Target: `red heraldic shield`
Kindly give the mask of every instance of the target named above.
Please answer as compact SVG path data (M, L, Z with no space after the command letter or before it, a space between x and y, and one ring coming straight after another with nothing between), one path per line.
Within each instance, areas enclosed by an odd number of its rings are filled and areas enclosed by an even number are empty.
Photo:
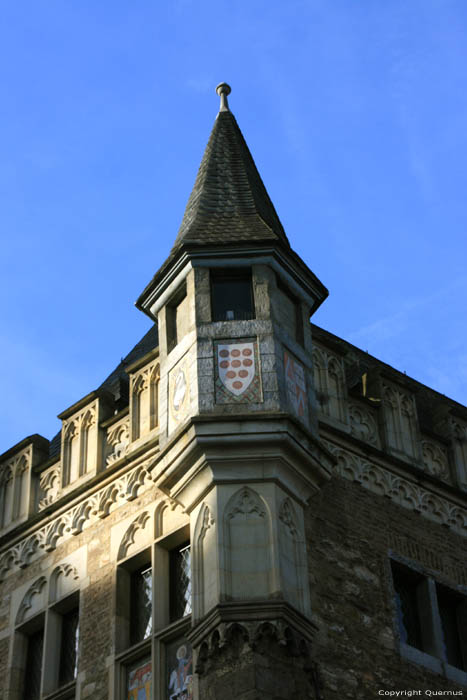
M253 342L245 342L247 343L218 344L218 369L219 377L222 383L230 392L236 396L243 394L250 385L255 375L255 364L254 347Z

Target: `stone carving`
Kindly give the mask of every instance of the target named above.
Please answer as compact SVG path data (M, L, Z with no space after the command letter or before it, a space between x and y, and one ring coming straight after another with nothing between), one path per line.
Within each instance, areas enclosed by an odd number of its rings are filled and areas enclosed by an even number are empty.
M54 602L77 586L75 582L79 581L79 575L76 567L69 563L63 563L56 567L51 574L49 586L49 602ZM66 584L60 584L64 580Z
M109 466L127 454L130 441L129 426L129 419L128 417L109 430L106 441L106 465Z
M5 527L19 518L27 514L29 503L29 476L32 460L32 446L30 445L0 466L0 527Z
M217 555L214 528L215 521L208 505L204 503L198 515L194 531L192 554L193 558L193 614L195 619L200 618L215 600L215 595L211 602L212 589L216 590L217 568Z
M373 492L386 496L408 509L418 512L432 521L448 526L460 535L467 536L467 510L462 508L439 496L411 482L369 462L368 460L339 448L332 443L326 442L326 446L336 456L337 461L334 467L334 472L343 477L361 484Z
M382 404L384 413L385 421L386 440L389 448L398 452L414 458L419 458L417 432L417 422L414 399L413 397L407 394L397 387L382 383Z
M243 487L236 495L227 512L227 518L232 518L237 514L247 514L256 513L261 517L265 517L266 511L263 503L257 493L247 487Z
M302 656L306 662L306 670L310 670L309 662L311 647L310 640L283 620L279 619L273 619L266 621L240 621L220 623L200 645L197 656L195 671L201 676L206 673L211 662L215 660L221 652L232 652L235 656L252 651L257 651L266 642L280 645L289 655L296 657Z
M60 492L60 463L42 472L40 476L40 497L38 503L38 510L40 511L53 503L59 498Z
M291 502L289 498L286 498L282 503L279 512L279 518L285 525L289 530L291 535L295 538L298 534L298 530L295 513Z
M32 584L24 596L19 608L16 619L16 624L21 624L24 620L28 612L31 608L33 606L35 597L41 593L46 583L46 576L41 576Z
M367 408L360 404L350 403L349 406L349 413L351 434L357 438L366 442L376 447L379 447L379 441L377 421L371 411Z
M422 448L423 460L426 468L429 473L441 479L449 480L449 472L448 457L444 448L440 445L430 440L422 440Z
M190 382L189 361L186 355L170 370L168 379L169 385L169 434L180 425L188 415L190 408Z
M131 408L129 428L131 422L131 439L135 440L148 433L158 425L158 395L160 375L160 369L158 361L154 361L141 369L131 377L131 400L130 404Z
M142 492L152 486L152 480L148 470L149 462L143 462L88 498L84 499L81 503L73 507L42 527L36 532L6 551L0 558L0 581L4 579L7 574L16 567L23 568L44 551L53 551L61 538L78 535L85 527L100 518L107 517L113 508L118 506L125 502L133 500Z
M342 360L329 352L315 346L312 353L313 361L313 365L314 381L316 396L321 412L326 415L344 423L348 423L347 410L347 394L345 382L345 375Z
M91 443L90 438L91 428L94 434L97 429L97 418L98 402L96 401L80 412L74 415L69 419L63 421L62 428L62 467L63 471L62 480L63 486L67 486L92 469L93 465L90 453L90 447Z
M461 488L467 490L467 424L459 422L461 420L451 419L452 442L457 475L458 481Z
M262 402L262 395L260 369L257 339L253 337L240 340L214 340L215 372L215 392L217 404L250 404Z
M144 529L150 517L148 512L144 511L133 521L127 530L121 542L118 552L118 560L125 558L130 547L135 543L136 533L140 530Z
M267 598L271 590L273 573L270 531L270 517L264 502L256 492L245 486L234 494L225 507L224 526L225 537L226 563L225 570L222 575L224 579L225 594L232 600Z

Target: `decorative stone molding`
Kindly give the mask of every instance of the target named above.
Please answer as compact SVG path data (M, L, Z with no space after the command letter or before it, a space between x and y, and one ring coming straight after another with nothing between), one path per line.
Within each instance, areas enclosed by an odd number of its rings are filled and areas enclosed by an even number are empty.
M57 546L59 540L80 534L83 529L99 519L107 517L113 509L126 502L134 500L138 495L153 484L148 469L150 462L148 461L140 464L81 502L68 510L5 552L0 557L0 582L8 573L16 568L25 568L36 558L45 552L53 551Z
M257 492L245 486L232 495L225 507L224 516L224 536L226 557L224 577L225 594L231 600L242 600L263 597L267 598L271 594L273 577L273 567L271 541L271 519L269 511L264 501ZM247 541L249 546L245 547Z
M211 602L209 598L210 591L215 585L214 581L209 581L209 578L213 579L217 574L217 550L215 538L215 521L208 505L203 502L195 525L192 545L193 579L193 611L194 619L198 619L202 617L208 608ZM207 585L208 581L211 584L208 591Z
M279 518L284 524L288 529L292 537L296 537L298 534L298 528L294 511L290 498L286 498L282 503L279 512Z
M159 389L160 373L159 360L154 360L147 365L130 375L130 417L128 425L130 433L130 425L131 427L131 440L136 440L158 426L158 406L159 400L158 393Z
M98 420L99 402L97 399L70 417L63 420L62 427L62 486L66 487L88 472L96 470L98 458Z
M382 382L381 388L384 419L383 423L384 427L386 442L388 450L399 455L405 455L418 461L421 457L419 446L418 423L414 397L401 389L397 386Z
M206 672L209 661L218 656L222 650L233 649L240 654L250 651L256 651L263 640L273 641L287 650L291 656L302 656L309 664L310 654L310 641L281 619L274 620L262 620L220 623L202 643L197 656L196 673L202 675Z
M0 528L9 526L12 523L27 516L29 510L30 488L30 476L32 464L33 450L32 444L26 447L11 458L0 465Z
M60 497L60 474L61 468L59 463L42 472L40 476L39 486L40 488L38 504L38 510L40 511L55 502Z
M40 576L30 587L23 598L16 617L16 625L20 624L23 622L32 606L36 597L41 594L47 581L46 576Z
M428 473L434 476L444 480L450 481L449 465L447 452L440 444L430 440L422 440L422 451L424 464Z
M316 397L318 402L319 408L323 415L328 416L344 424L348 424L347 394L343 361L337 356L322 348L315 346L312 353L314 381Z
M258 494L247 487L244 487L237 493L232 501L229 505L226 516L229 520L238 514L242 514L246 515L256 513L261 517L266 517L266 510L264 505Z
M105 457L106 466L109 466L127 454L130 441L130 426L129 417L127 416L109 429L106 439L106 459Z
M61 564L54 569L51 575L49 585L49 602L52 603L59 599L63 593L63 587L67 593L78 586L79 576L77 568L67 561L66 563ZM61 578L66 582L65 586L61 587Z
M349 403L350 432L353 436L374 446L379 448L380 444L377 421L371 410L361 404L353 403Z
M135 543L137 532L144 529L150 517L149 513L147 511L143 511L131 524L127 530L121 542L118 552L118 560L125 558L131 546Z
M370 462L362 457L349 452L336 446L332 443L326 441L325 443L329 450L338 458L333 471L340 476L360 484L371 491L389 498L403 507L414 511L435 522L447 526L460 535L467 536L467 510L449 501L445 498Z

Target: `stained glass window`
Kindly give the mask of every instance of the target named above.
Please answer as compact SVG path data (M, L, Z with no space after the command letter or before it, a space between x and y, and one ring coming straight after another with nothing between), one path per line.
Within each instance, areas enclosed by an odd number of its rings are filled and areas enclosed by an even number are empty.
M192 648L189 642L183 638L166 646L166 664L167 696L168 700L193 700L193 687Z
M151 567L146 566L132 573L131 581L131 607L130 630L130 643L134 644L147 638L152 633L152 571Z
M192 609L191 600L191 563L190 544L186 543L180 547L175 549L170 552L170 617L172 621L180 618L191 613Z
M42 660L44 633L42 629L29 636L26 663L25 685L24 692L24 700L38 700L40 695Z
M152 700L152 665L150 657L147 657L127 667L127 700Z
M77 608L65 614L62 618L62 632L60 654L59 681L59 685L65 684L76 678L77 674L78 647L79 637L79 612Z

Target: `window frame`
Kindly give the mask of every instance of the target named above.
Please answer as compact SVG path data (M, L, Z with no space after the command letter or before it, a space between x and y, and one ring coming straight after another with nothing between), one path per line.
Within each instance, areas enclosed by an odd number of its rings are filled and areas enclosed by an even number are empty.
M401 656L409 661L425 667L457 683L467 684L467 631L463 635L461 624L458 624L460 651L464 668L451 665L447 659L443 627L439 607L439 588L454 598L459 599L459 615L465 620L464 625L467 630L467 588L463 586L454 586L442 580L434 573L405 558L390 552L389 557L390 582L393 605L393 624ZM395 569L419 579L416 594L419 620L421 627L422 650L401 640L399 616L396 599L397 592L394 579L394 573Z
M211 318L212 322L221 322L253 320L256 319L256 311L255 298L253 284L253 272L251 267L241 268L231 267L233 268L210 268L210 290ZM215 292L214 287L217 282L227 282L230 281L247 281L249 286L249 290L251 310L248 318L235 318L230 319L224 318L216 318L215 307Z
M41 629L43 630L43 641L39 698L49 700L67 700L76 696L79 658L79 630L78 639L77 668L75 678L60 685L60 667L62 659L62 631L63 617L72 610L77 610L78 616L78 631L81 622L80 609L80 591L77 589L62 596L58 599L48 603L32 617L15 626L13 645L13 654L18 656L22 680L16 691L17 695L12 697L22 698L25 690L24 685L27 672L28 638Z
M151 659L153 700L168 700L169 695L166 691L166 676L167 646L179 639L185 638L191 626L192 612L174 621L170 621L170 552L186 543L190 544L190 525L188 523L154 539L152 544L144 546L140 551L123 558L116 565L116 585L115 612L116 616L115 635L115 689L114 696L120 700L127 699L127 673L130 666L147 658ZM131 645L131 634L129 618L131 603L129 597L131 590L130 575L146 565L152 569L152 629L147 638Z

